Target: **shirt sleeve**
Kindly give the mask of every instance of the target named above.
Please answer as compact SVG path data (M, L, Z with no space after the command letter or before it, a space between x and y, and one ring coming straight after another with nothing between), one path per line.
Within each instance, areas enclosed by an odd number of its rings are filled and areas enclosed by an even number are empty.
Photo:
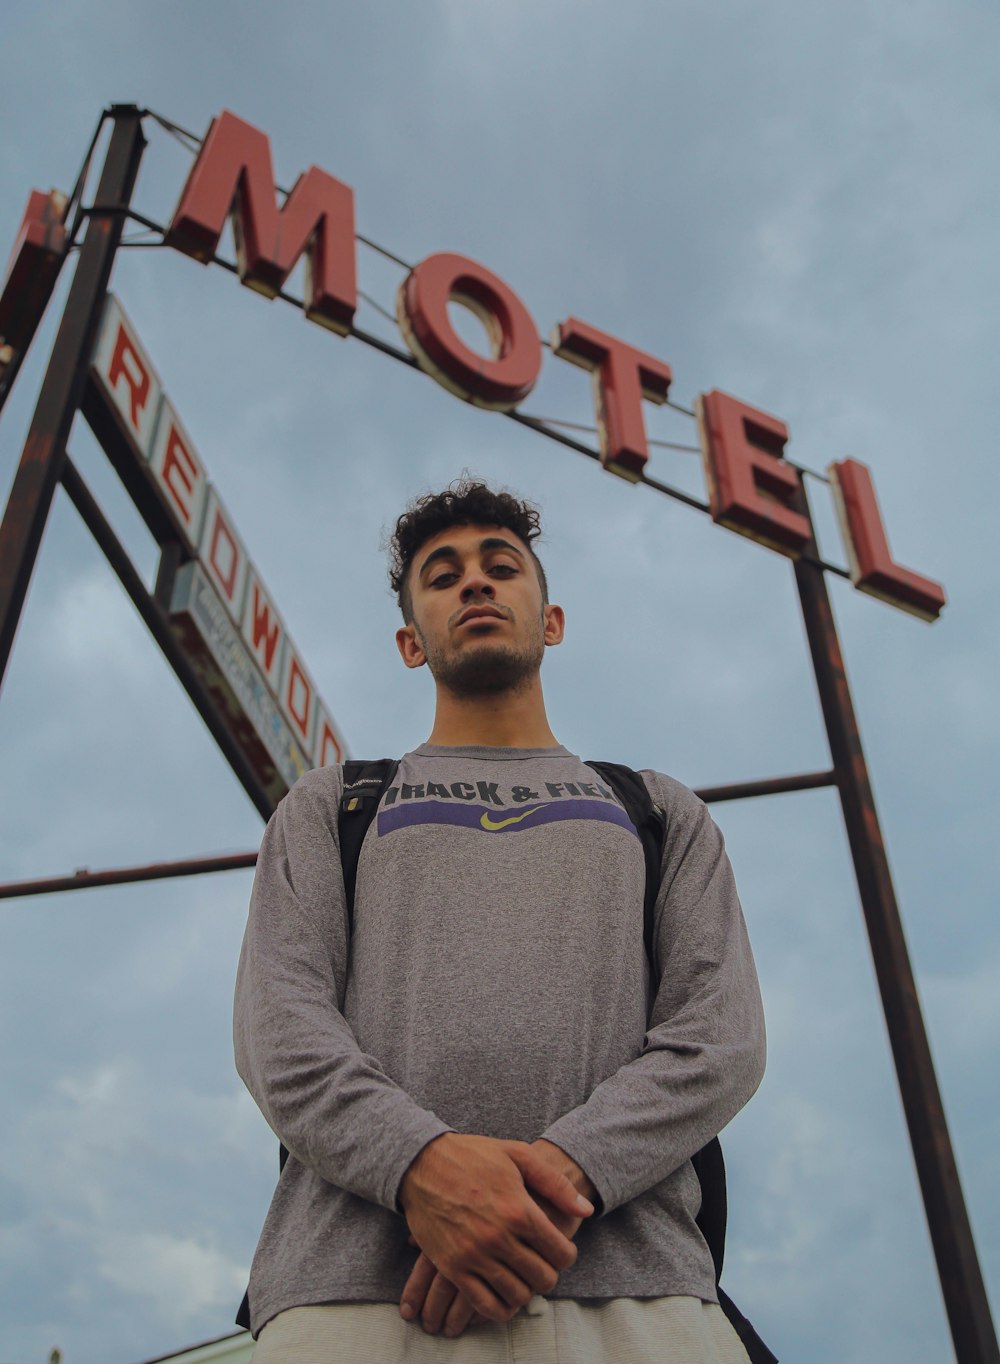
M761 1081L765 1060L765 1028L759 986L747 932L723 838L704 804L690 791L660 774L644 774L668 820L654 920L654 974L658 981L641 1054L598 1085L584 1103L559 1118L541 1135L561 1148L587 1173L601 1200L603 1213L610 1211L658 1184L720 1131L752 1096Z
M358 1044L342 1012L346 990L349 932L336 821L341 787L335 768L306 773L281 803L267 826L260 851L237 977L234 1011L234 1039L237 1070L273 1130L295 1159L317 1172L325 1180L396 1212L399 1182L423 1146L451 1128L408 1096Z

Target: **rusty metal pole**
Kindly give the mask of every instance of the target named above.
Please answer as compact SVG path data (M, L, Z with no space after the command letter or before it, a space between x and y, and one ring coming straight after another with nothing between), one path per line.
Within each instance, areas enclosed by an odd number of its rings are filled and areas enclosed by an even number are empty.
M0 899L46 895L67 891L209 874L220 872L254 868L258 858L258 851L183 859L128 867L97 870L81 869L70 876L43 878L0 884Z
M874 964L931 1239L958 1364L1000 1364L1000 1354L942 1104L877 814L823 570L802 558L794 563L795 575Z
M64 489L133 603L140 617L173 670L249 798L265 821L269 819L277 803L275 794L267 789L243 752L227 721L227 713L199 675L170 627L166 606L150 595L144 583L67 453L63 460L62 482ZM169 563L175 558L168 546L161 558L161 570L165 559ZM172 576L169 572L158 576L169 581Z
M98 320L145 144L139 108L124 104L109 110L114 125L97 193L98 211L91 213L79 260L0 529L0 687L3 681L54 493L61 473L69 432L81 399Z

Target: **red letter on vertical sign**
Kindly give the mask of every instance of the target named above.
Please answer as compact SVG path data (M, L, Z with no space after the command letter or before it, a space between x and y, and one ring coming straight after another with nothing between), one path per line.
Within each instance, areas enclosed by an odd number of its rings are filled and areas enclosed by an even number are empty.
M541 346L535 324L520 298L501 280L482 265L454 253L439 253L427 258L411 271L397 293L397 318L405 340L422 368L452 393L478 406L498 410L511 410L532 390L541 368ZM450 301L465 305L481 319L491 342L492 359L484 358L465 345L452 326L447 310Z
M638 481L649 457L641 403L643 397L659 405L666 401L673 372L668 364L573 317L553 329L551 344L555 354L592 372L602 463L607 468L631 481Z
M242 619L248 564L246 551L213 485L208 487L207 504L198 552L201 562L235 624L240 627Z
M248 571L248 586L242 624L242 634L256 662L276 697L280 690L280 673L284 640L287 636L282 621L257 573L255 568L251 566Z
M252 647L259 658L266 675L270 676L274 673L277 659L277 646L282 633L280 622L273 613L269 600L262 593L258 582L253 580L251 585L250 612L250 634Z
M799 475L781 459L789 434L785 423L717 390L700 397L697 406L704 465L709 488L711 515L715 521L795 558L813 539L808 517L790 505L799 493Z
M164 486L168 489L178 514L185 523L190 525L192 519L191 496L200 472L196 462L174 426L168 435L161 475Z
M859 462L849 459L833 463L828 466L850 562L852 582L856 588L930 621L937 619L946 601L945 593L941 585L895 563L892 558L880 513L869 468Z
M303 252L308 253L306 316L343 335L349 332L357 305L353 191L315 165L298 178L282 208L278 211L269 142L266 135L225 110L213 123L191 171L166 236L167 244L206 263L214 255L227 216L232 214L241 282L273 299Z
M315 707L315 689L289 642L286 648L285 662L283 666L283 679L281 705L285 715L292 723L293 731L307 749L312 738Z
M227 601L232 601L235 593L237 573L240 565L240 557L236 541L222 515L220 510L216 508L213 528L210 543L208 562L224 590Z
M0 297L0 343L22 352L29 345L49 299L65 255L65 228L61 219L66 203L65 196L54 190L46 193L34 189L30 194L7 267Z
M344 753L342 742L325 710L321 708L318 713L318 736L315 751L315 764L318 768L333 763L339 763L343 761Z
M109 294L106 298L100 328L90 366L90 372L133 451L143 461L151 457L154 432L158 427L158 414L163 406L161 387L154 368L139 339L136 331L114 296Z
M124 325L120 322L108 371L109 386L113 389L117 387L119 379L123 379L129 391L129 403L131 423L137 434L141 427L142 414L148 400L151 384L150 374Z
M191 547L197 551L207 493L207 480L199 458L169 399L165 397L161 403L155 438L149 464L150 470L176 521Z

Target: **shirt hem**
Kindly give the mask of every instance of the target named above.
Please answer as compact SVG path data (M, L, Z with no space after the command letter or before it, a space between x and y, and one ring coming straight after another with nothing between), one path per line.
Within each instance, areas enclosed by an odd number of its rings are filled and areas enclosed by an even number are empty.
M260 1308L254 1307L252 1317L252 1334L255 1339L266 1324L281 1312L295 1307L362 1303L397 1304L402 1290L391 1292L382 1284L360 1282L352 1285L338 1284L335 1288L329 1285L298 1289L290 1299L282 1296L264 1300ZM604 1301L612 1299L657 1299L666 1297L689 1296L710 1303L719 1304L716 1285L683 1283L659 1280L655 1283L614 1283L609 1286L576 1281L564 1291L556 1290L543 1296L550 1299L580 1301Z

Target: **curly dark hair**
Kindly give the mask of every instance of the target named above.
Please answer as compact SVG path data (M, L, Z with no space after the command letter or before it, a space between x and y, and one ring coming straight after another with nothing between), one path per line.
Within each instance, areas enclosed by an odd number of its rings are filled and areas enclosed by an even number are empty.
M511 530L528 546L536 568L544 601L548 602L548 590L544 570L533 548L533 542L541 536L540 515L536 507L506 491L495 491L483 482L466 477L455 481L441 492L422 496L413 501L397 519L389 544L389 579L405 621L412 621L412 605L408 584L409 569L420 547L440 532L457 525L500 526Z

